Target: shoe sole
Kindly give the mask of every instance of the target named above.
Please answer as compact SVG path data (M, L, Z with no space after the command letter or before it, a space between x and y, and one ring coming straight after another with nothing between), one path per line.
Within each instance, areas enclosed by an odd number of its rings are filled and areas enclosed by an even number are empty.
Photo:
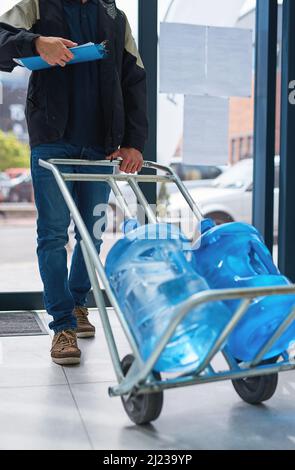
M81 358L77 357L70 357L66 358L52 358L52 361L57 364L60 365L75 365L80 364L81 360Z
M93 337L95 336L95 332L82 332L78 333L78 331L76 334L78 338L88 338Z

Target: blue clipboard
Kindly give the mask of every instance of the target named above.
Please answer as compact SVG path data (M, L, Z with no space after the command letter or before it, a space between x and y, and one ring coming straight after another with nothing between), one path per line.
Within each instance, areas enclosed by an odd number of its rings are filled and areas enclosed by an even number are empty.
M104 59L107 55L106 42L99 44L89 43L74 47L69 49L74 55L73 59L67 63L67 65L85 62L100 60ZM39 56L34 56L18 59L13 59L17 64L21 66L26 68L31 71L34 71L52 68L53 66L50 65Z

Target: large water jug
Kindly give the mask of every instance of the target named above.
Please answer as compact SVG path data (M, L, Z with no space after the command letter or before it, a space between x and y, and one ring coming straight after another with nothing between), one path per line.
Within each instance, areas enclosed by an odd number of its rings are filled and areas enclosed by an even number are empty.
M218 289L223 288L237 288L291 285L290 281L281 274L273 262L271 254L266 247L260 234L254 227L243 223L231 223L216 227L213 222L208 219L201 224L201 237L194 248L193 253L193 262L196 272L203 276L208 283L210 288ZM272 297L258 298L253 301L244 317L239 323L229 338L228 345L234 356L239 360L250 361L289 313L295 304L295 295L282 295ZM272 358L287 350L290 344L295 338L295 321L284 334L273 346L264 359ZM232 300L225 303L233 313L241 300Z
M176 227L168 224L155 224L138 227L125 234L124 238L118 241L109 253L106 262L106 273L113 291L133 333L142 356L145 360L149 358L160 338L171 321L178 305L197 292L208 290L208 285L194 270L185 253L187 247L191 250L191 245ZM230 311L220 302L216 302L193 309L178 326L173 337L167 344L154 369L160 372L167 372L190 371L196 368L209 352L218 336L230 319Z

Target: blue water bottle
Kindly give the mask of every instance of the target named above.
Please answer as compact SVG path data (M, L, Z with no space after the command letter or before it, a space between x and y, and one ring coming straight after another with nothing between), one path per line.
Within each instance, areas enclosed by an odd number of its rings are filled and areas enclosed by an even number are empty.
M127 225L127 232L123 238L117 242L108 255L106 262L106 273L124 315L135 338L143 359L148 359L169 324L179 305L195 293L208 289L208 285L194 270L185 253L186 248L191 248L189 243L176 226L165 224L149 225L138 227L130 220ZM220 302L212 304L207 304L194 309L188 314L178 326L173 337L167 345L156 364L155 370L161 372L188 372L194 370L206 356L212 347L216 339L229 321L231 315L225 305Z
M201 237L194 248L193 253L193 264L196 272L203 276L211 288L217 289L224 288L237 288L275 286L286 286L291 284L287 278L281 274L273 262L271 254L266 247L260 234L254 227L243 223L231 223L216 227L212 221L206 220L201 223ZM239 323L229 338L228 345L233 355L239 360L250 361L270 337L290 312L295 303L295 295L281 295L258 298L253 301L244 317ZM295 341L295 321L284 334L273 346L264 359L272 358L287 350L291 342ZM233 314L241 300L233 300L225 302Z

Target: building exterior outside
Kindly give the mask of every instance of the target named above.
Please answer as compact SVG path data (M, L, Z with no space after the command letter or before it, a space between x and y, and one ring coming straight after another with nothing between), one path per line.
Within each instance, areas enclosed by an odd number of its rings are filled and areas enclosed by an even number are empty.
M229 163L233 164L243 159L253 157L253 149L254 111L255 89L255 71L253 68L252 93L251 98L230 98L229 144ZM279 3L278 16L278 59L277 82L276 105L276 134L275 151L278 156L280 149L280 109L281 97L280 93L281 85L281 69L280 65L281 61L282 19L282 5ZM254 63L255 45L256 11L255 0L248 0L244 5L235 26L239 28L251 29L253 32L253 65ZM178 158L182 156L183 143L183 139L181 138L176 148L174 156Z
M25 106L27 85L29 74L27 71L17 67L13 74L3 73L5 72L0 73L0 80L3 98L3 103L0 107L0 129L5 132L13 132L18 139L23 142L28 142L28 135L25 117Z
M248 158L253 156L253 140L254 118L254 91L255 81L253 72L252 94L251 98L231 98L230 102L229 145L229 162L233 164L243 159ZM282 5L279 5L278 26L278 59L277 82L276 107L276 136L275 151L278 156L280 149L280 98L281 76L281 69L280 65L281 59L281 45L282 31L281 27ZM255 37L255 5L247 11L242 14L238 20L236 26L242 28L253 29L253 37ZM253 51L256 49L254 43Z

